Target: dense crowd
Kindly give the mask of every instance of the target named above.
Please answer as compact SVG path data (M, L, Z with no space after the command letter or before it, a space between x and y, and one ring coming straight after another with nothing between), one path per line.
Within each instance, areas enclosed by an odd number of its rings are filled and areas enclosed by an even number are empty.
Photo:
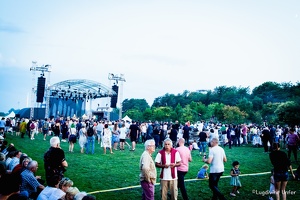
M278 150L280 146L288 151L287 158L289 162L293 152L295 164L297 161L297 152L299 148L299 136L300 130L297 126L293 127L269 126L261 126L242 124L221 124L202 121L192 124L188 121L182 125L178 122L163 122L115 121L68 118L44 119L40 120L20 119L21 120L3 118L0 123L1 156L3 169L1 167L1 184L0 188L2 196L6 196L10 199L30 198L35 199L50 199L51 195L57 194L56 199L69 199L94 198L93 196L80 192L73 184L71 180L63 176L64 170L67 166L63 151L60 147L60 142L69 142L69 153L76 151L88 154L94 154L97 143L103 150L103 155L109 150L110 155L117 151L123 151L127 148L131 151L135 151L137 143L144 143L145 151L151 154L156 149L163 149L157 153L161 157L156 157L152 164L161 169L161 186L166 188L161 190L163 200L170 189L172 199L177 199L176 189L180 189L184 200L188 199L184 184L184 176L188 170L188 164L192 159L185 149L199 151L199 155L203 157L203 161L211 165L209 175L207 172L210 167L206 164L199 170L198 178L209 178L209 185L215 197L225 198L215 187L223 171L216 167L227 160L223 150L227 145L229 149L252 143L253 147L263 147L263 152L272 155ZM37 134L43 134L43 139L47 141L47 137L51 137L49 153L53 152L54 158L45 153L44 161L46 167L46 183L38 177L34 177L34 173L37 169L38 163L25 154L17 150L13 144L6 144L5 135L13 133L22 138L27 137L34 141ZM230 195L235 197L241 185L238 179L239 171L239 164L236 160L231 171L233 189ZM141 187L150 189L149 184L155 185L156 177L156 169L154 178L150 179L141 172ZM154 190L145 190L142 197L147 199ZM164 155L169 153L175 157L170 157L171 161L166 161ZM147 164L151 163L150 157L143 154L142 159L148 159ZM50 166L55 159L56 167ZM298 172L295 172L295 178L299 179ZM172 188L169 184L168 180L172 180ZM1 189L9 186L10 190ZM77 142L80 148L74 147ZM180 153L173 153L173 149ZM163 171L168 174L164 177ZM148 179L145 183L143 178ZM275 161L271 159L273 165ZM29 182L27 177L31 177ZM140 163L142 169L143 163Z

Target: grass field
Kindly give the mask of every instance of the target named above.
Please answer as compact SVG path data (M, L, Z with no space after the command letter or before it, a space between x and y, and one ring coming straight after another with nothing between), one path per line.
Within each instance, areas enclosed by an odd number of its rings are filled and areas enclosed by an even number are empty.
M135 152L131 152L127 149L125 152L114 151L114 154L103 154L103 149L96 143L95 155L87 154L81 154L79 144L74 145L74 153L68 153L68 143L62 143L61 145L65 152L67 161L69 165L65 175L71 179L79 190L91 193L99 199L115 200L140 199L142 191L139 185L139 162L140 156L144 150L143 144L138 144ZM225 148L228 161L225 165L225 171L223 176L219 183L219 187L227 199L268 199L268 195L264 195L269 189L269 180L270 174L256 174L263 172L269 172L272 168L268 154L263 154L263 148L255 148L250 145L229 149ZM211 199L212 195L211 191L208 187L208 181L195 179L198 171L203 164L197 150L192 151L193 160L190 164L189 171L186 176L186 186L190 200L202 200ZM23 139L15 136L7 135L7 139L9 143L14 143L17 149L28 154L33 159L38 161L39 165L37 175L44 177L43 160L43 155L49 147L49 135L46 142L43 140L42 135L37 135L35 140L30 140L27 136ZM240 190L240 194L236 197L230 197L229 194L231 190L229 174L231 167L231 163L237 159L240 163L240 169L243 175L240 179L243 186ZM290 180L285 191L290 192L287 196L287 199L300 199L300 181ZM160 199L159 184L155 188L155 199ZM297 168L297 164L293 162L293 169ZM178 199L182 199L179 191ZM153 156L155 159L156 151Z

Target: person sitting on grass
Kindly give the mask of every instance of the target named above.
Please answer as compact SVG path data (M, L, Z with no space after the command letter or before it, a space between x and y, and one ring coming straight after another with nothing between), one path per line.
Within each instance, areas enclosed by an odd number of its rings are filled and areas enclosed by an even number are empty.
M197 179L204 179L208 178L208 175L207 171L209 167L207 164L204 164L199 171L197 175Z
M22 184L21 182L20 192L21 192L27 196L25 197L36 199L39 194L45 187L41 184L39 183L34 174L37 170L38 169L38 165L37 161L33 160L29 162L26 168L21 174Z
M73 181L66 177L63 178L59 181L58 188L55 192L51 193L51 194L48 199L48 200L52 200L63 199L65 198L66 193L71 186L73 186Z
M67 191L65 197L65 199L63 200L73 200L76 194L80 192L77 187L70 187Z

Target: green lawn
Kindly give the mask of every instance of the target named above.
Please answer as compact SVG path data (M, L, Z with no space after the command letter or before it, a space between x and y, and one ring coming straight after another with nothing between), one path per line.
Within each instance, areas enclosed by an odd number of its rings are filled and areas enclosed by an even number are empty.
M97 143L94 155L81 154L79 145L75 144L74 153L68 153L68 143L62 143L61 145L65 152L69 166L65 175L73 180L74 186L78 187L81 191L85 191L94 195L99 199L119 200L136 199L141 199L142 190L139 186L139 160L144 148L143 144L138 144L135 152L131 152L127 149L125 152L116 151L112 154L103 155L103 150ZM228 161L225 165L224 177L219 181L219 186L226 198L245 199L269 199L262 194L269 189L269 180L270 174L257 174L255 173L269 172L273 166L270 163L268 154L263 154L263 148L253 148L251 145L229 149L225 148ZM39 165L37 175L44 176L43 161L43 154L49 147L49 136L45 142L41 135L36 136L34 140L30 140L27 136L23 139L15 136L7 135L7 139L9 143L14 143L16 148L26 153L33 159L38 161ZM188 193L190 199L211 199L212 194L208 186L208 180L196 180L195 178L200 167L204 164L201 160L197 150L192 151L193 162L190 163L190 169L186 176L186 185ZM231 163L237 159L240 163L240 169L242 173L241 180L243 186L238 197L230 197L229 194L231 190L229 174L231 167ZM287 195L287 199L300 199L300 182L290 180L286 190L296 194L291 194ZM158 184L155 189L155 199L160 199L159 186ZM297 164L293 163L293 169L297 168ZM178 199L182 199L179 191ZM152 156L155 158L157 152Z

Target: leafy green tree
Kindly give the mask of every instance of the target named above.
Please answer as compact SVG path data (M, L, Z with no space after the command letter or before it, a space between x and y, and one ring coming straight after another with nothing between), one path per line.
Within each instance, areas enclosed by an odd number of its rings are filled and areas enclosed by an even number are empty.
M238 103L237 105L241 111L245 111L244 112L248 113L252 112L253 108L253 103L248 99L244 97L245 98L241 98Z
M281 103L274 112L277 114L279 121L280 121L290 126L299 125L300 123L300 114L299 116L300 110L300 105L297 103L293 101L288 101L284 103Z
M263 106L263 99L257 96L256 96L252 99L253 109L256 111L261 110Z
M154 119L153 118L152 109L150 108L146 108L146 109L143 113L143 121L146 121Z
M277 114L276 116L275 111L280 104L278 103L269 103L271 102L268 103L263 105L263 107L261 111L264 122L265 121L269 124L273 124L277 123L278 119L277 118Z
M146 110L146 108L149 108L150 107L145 99L125 99L122 103L122 110L125 111L132 109L134 109L138 110L142 112Z
M182 122L183 123L188 121L193 122L193 112L190 106L191 105L186 105L183 109L183 114L181 115L179 119L181 123Z
M252 111L254 112L250 112L248 118L250 121L251 122L257 124L263 124L263 119L261 115L261 112L259 111Z
M271 102L272 103L277 102L281 102L285 100L280 98L282 92L284 92L281 87L279 83L273 82L266 82L259 86L254 88L252 92L252 96L256 96L262 99L264 104Z
M222 121L223 121L224 117L223 109L224 105L225 104L219 103L212 103L207 106L207 110L204 116L205 119L209 119L213 121L213 122Z
M177 105L174 110L174 111L171 116L173 117L171 117L172 121L179 120L181 122L179 119L180 119L180 116L182 116L184 111L183 110L182 106L179 104L177 104Z
M169 121L171 114L172 108L168 107L160 107L156 108L153 108L153 117L154 119L152 120L165 121Z
M143 118L143 114L140 110L136 109L129 109L131 110L127 110L124 115L126 115L124 116L128 115L128 117L134 120L139 120L143 121L144 120Z
M245 122L247 115L248 114L242 111L236 106L230 106L226 105L225 107L224 105L223 111L224 115L224 119L226 123L236 124L240 124Z

